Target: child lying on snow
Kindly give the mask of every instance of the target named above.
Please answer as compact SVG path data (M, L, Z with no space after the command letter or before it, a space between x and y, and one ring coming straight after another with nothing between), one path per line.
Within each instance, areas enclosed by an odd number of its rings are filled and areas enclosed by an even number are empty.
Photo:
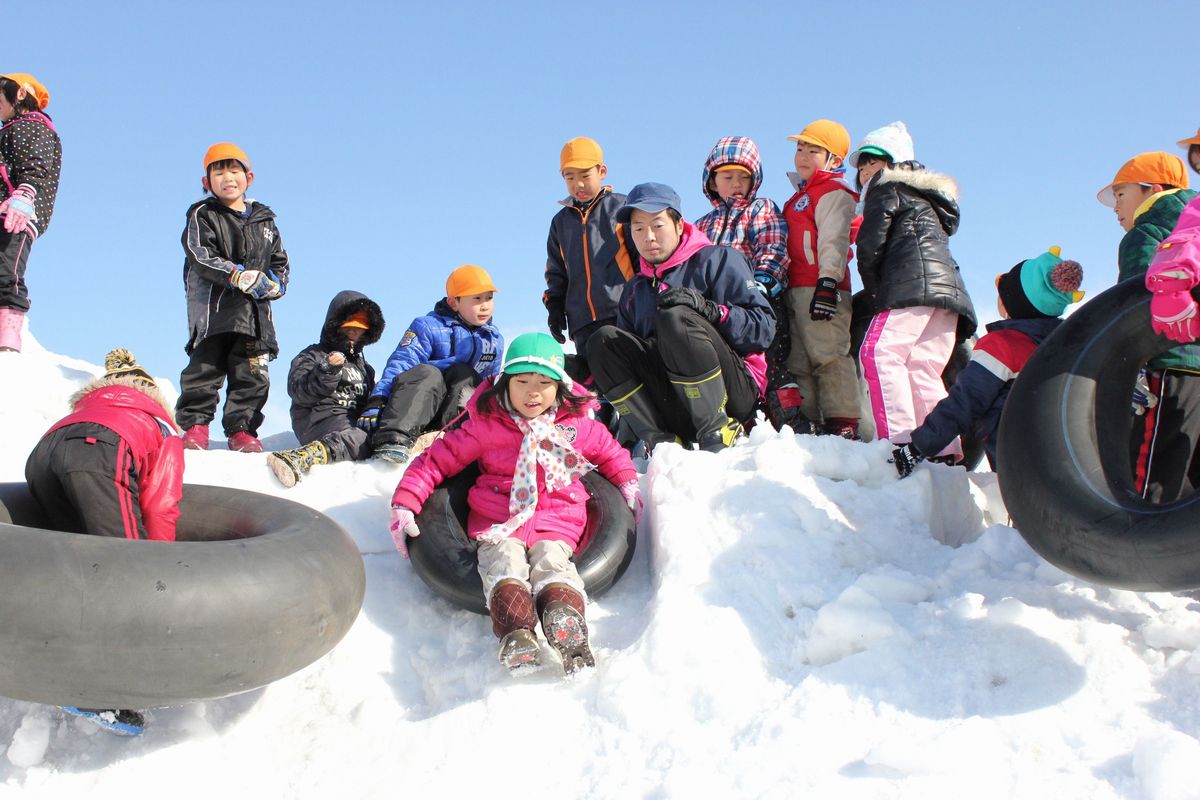
M478 565L495 633L500 640L499 660L511 670L540 664L540 648L535 631L539 616L545 636L561 657L566 673L594 664L584 616L585 587L571 558L586 527L588 493L579 480L593 468L617 485L630 508L639 515L641 505L638 480L628 452L620 446L602 423L586 415L596 405L592 395L577 395L564 369L565 359L561 346L548 334L532 333L517 337L509 347L500 375L483 383L467 405L468 420L459 428L450 431L410 464L392 497L391 531L398 551L407 559L406 536L419 536L415 515L440 483L478 461L482 474L468 495L467 535L478 544Z

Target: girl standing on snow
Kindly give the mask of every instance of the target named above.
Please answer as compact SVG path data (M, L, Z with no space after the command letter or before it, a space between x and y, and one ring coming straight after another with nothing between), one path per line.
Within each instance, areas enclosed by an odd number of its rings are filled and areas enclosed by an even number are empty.
M913 431L947 394L941 376L957 342L969 339L976 329L976 316L958 266L951 255L947 241L959 225L958 189L952 178L926 170L914 157L912 141L903 122L895 122L869 133L847 161L855 169L863 200L863 216L856 243L857 266L866 292L872 303L872 319L859 353L878 438L886 438L894 444L908 444ZM962 458L961 443L956 439L940 455Z
M33 76L22 72L0 75L0 179L0 330L0 351L20 351L23 318L30 306L24 277L30 249L34 241L48 227L56 197L61 166L61 144L50 118L43 112L50 99L49 91Z
M419 536L415 515L440 483L477 461L482 474L468 494L467 535L478 544L478 565L495 635L500 638L499 660L511 670L540 664L540 648L535 631L539 616L547 641L559 652L566 673L594 664L584 615L585 587L571 559L586 527L588 493L579 480L593 467L617 486L631 509L638 515L641 505L637 476L628 453L602 424L586 414L598 405L590 394L577 395L564 369L565 359L561 346L548 334L532 333L517 337L509 347L499 376L484 382L467 405L468 420L459 428L449 431L409 465L392 498L391 531L398 551L407 559L406 536Z

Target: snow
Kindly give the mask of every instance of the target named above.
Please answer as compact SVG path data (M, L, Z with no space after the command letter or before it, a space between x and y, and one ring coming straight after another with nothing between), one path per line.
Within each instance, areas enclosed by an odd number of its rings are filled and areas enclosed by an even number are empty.
M135 740L114 736L48 706L0 699L0 793L32 797L127 797L150 791L175 797L431 796L548 796L602 798L1134 798L1153 800L1200 797L1200 655L1200 603L1188 596L1118 591L1082 582L1043 562L1007 524L994 475L923 464L909 480L897 481L885 444L783 435L758 427L747 442L718 455L663 446L643 469L647 505L634 562L620 583L588 608L598 667L567 679L556 666L516 680L498 666L489 621L437 599L393 549L384 523L397 469L373 463L321 466L292 491L277 486L260 456L219 451L187 453L187 480L284 496L326 512L348 530L364 556L368 580L364 611L347 636L329 655L296 674L246 695L148 712L147 733ZM25 454L98 366L47 352L28 333L26 353L0 355L0 422L8 445L0 459L0 481L22 480ZM290 446L291 435L278 435L268 445Z

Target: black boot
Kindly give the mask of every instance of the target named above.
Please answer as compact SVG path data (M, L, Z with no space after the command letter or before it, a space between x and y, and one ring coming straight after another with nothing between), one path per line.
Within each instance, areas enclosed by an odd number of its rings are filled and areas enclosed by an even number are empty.
M688 412L696 432L695 438L701 450L717 452L733 445L734 441L744 433L740 423L730 418L725 411L727 393L720 367L705 375L691 376L668 375L670 381Z
M649 453L658 443L680 441L676 435L667 431L661 414L643 384L631 380L616 387L606 394L615 410L638 438L645 442Z

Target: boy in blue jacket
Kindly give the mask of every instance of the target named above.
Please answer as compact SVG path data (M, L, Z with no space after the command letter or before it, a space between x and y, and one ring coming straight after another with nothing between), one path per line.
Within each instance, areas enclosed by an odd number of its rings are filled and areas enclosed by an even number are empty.
M1059 247L1055 246L1041 256L1023 261L996 278L998 312L1003 319L987 325L987 332L975 345L971 360L959 373L949 393L911 434L911 442L894 450L892 460L901 478L909 476L916 465L930 454L938 454L957 437L977 429L991 467L996 470L996 433L1007 396L1020 371L1042 341L1062 323L1061 315L1069 304L1081 300L1082 269L1078 263L1061 259Z
M481 381L499 372L504 345L502 336L492 322L494 285L484 268L465 264L454 270L446 281L446 296L427 314L412 321L391 357L358 417L358 427L372 433L375 459L401 464L408 462L412 446L423 432L442 428L456 417Z

